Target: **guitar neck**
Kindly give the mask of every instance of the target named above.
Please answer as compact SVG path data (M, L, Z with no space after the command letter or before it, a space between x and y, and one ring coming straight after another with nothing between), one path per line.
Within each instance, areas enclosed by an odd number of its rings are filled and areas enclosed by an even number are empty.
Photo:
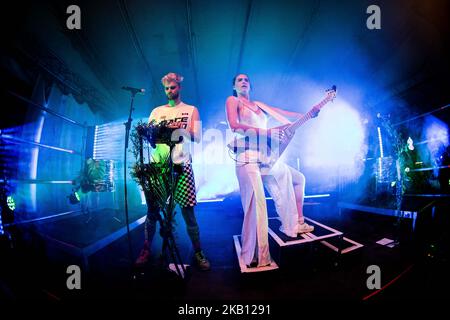
M305 114L290 125L289 128L295 130L301 126L306 122L312 118L313 118L315 113L319 110L326 104L327 104L329 100L327 99L325 99L321 101L321 102L314 106Z

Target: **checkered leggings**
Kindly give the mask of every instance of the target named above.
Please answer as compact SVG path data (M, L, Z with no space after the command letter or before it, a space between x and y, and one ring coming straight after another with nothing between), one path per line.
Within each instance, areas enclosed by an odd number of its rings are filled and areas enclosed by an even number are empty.
M178 203L181 208L194 206L197 204L196 197L195 181L192 166L190 160L183 165L181 176L179 176L177 186L175 192L175 202Z

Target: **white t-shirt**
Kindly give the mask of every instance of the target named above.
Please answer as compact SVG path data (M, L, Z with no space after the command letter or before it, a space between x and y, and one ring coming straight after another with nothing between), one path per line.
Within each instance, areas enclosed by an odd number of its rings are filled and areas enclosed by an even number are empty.
M181 102L177 105L172 107L166 104L153 109L149 117L149 124L152 120L157 124L161 124L166 126L171 125L175 125L181 129L174 131L176 140L181 135L185 136L183 142L175 145L172 155L173 162L177 164L184 163L191 158L190 152L191 142L191 138L189 132L191 129L193 112L198 109L194 106L185 104L184 102ZM156 144L156 149L152 149L151 157L154 162L159 162L167 156L170 150L169 146L165 144Z

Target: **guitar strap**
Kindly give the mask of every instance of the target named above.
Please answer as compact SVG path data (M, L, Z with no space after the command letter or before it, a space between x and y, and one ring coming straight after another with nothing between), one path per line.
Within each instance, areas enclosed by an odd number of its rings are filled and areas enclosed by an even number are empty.
M257 101L254 102L261 108L261 109L274 118L278 121L282 123L283 125L287 124L291 124L291 122L285 117L279 113L277 112L267 105L261 102Z

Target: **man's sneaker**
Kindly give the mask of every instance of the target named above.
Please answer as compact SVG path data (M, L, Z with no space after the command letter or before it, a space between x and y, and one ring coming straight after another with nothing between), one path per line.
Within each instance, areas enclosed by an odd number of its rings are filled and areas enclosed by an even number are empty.
M200 270L205 271L211 270L210 269L210 263L205 256L203 252L204 251L200 251L196 253L195 254L195 259L196 263Z
M139 257L136 259L135 264L137 267L141 267L148 263L150 256L150 251L149 244L146 240L146 242L144 242L144 246L140 253Z
M298 234L311 232L314 231L314 226L311 226L306 223L300 224L300 222L297 226L297 232Z

